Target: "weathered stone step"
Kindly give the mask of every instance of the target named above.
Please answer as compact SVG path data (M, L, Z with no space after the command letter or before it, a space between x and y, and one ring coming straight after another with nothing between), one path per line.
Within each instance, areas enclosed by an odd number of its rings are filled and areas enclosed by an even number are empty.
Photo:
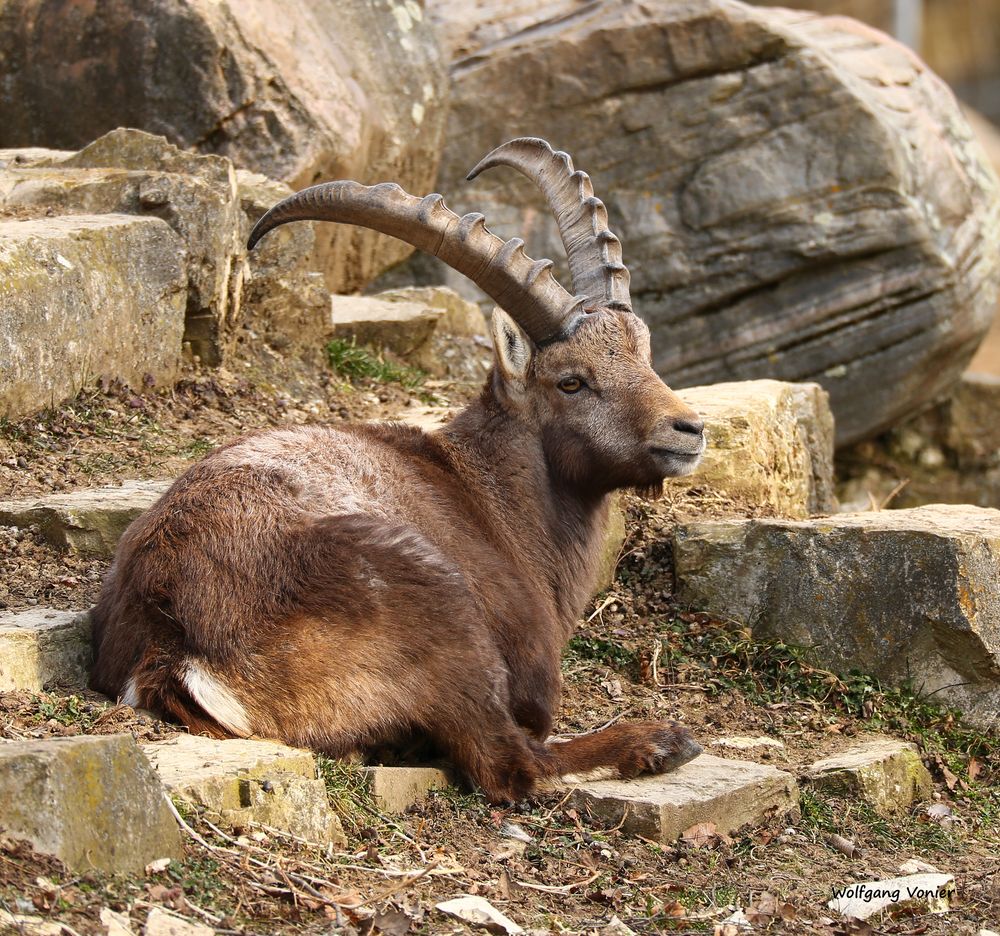
M131 480L121 485L84 489L66 493L56 493L39 497L0 501L0 525L25 528L36 524L46 540L57 547L71 548L81 553L98 556L112 556L121 536L131 522L154 503L165 492L172 482L168 480L139 481Z
M0 221L0 346L5 350L0 376L0 417L15 418L72 395L95 374L112 373L139 388L148 374L162 385L172 382L180 362L187 290L182 261L185 252L179 236L160 218L110 214Z
M51 685L74 689L83 688L87 683L92 656L91 639L91 622L87 613L41 609L33 609L28 611L0 613L0 691L24 690L38 692Z
M932 779L914 744L890 739L868 740L842 753L813 763L802 772L801 779L816 788L832 793L865 800L883 815L890 816L906 812L913 804L929 798L932 792Z
M163 785L129 734L98 737L76 737L0 744L0 826L9 836L29 840L36 851L57 856L73 871L141 872L154 859L183 857L177 827L165 803Z
M996 724L1000 710L1000 511L960 505L933 505L913 509L839 515L806 521L768 520L722 520L681 525L674 531L673 548L678 597L686 606L750 624L757 635L775 636L797 645L812 646L822 663L840 672L855 668L895 683L911 681L917 690L963 710L974 725Z
M143 750L169 792L205 809L227 828L244 828L254 823L276 828L311 842L341 846L346 842L341 823L329 805L325 785L317 776L315 755L311 752L268 741L239 739L219 740L182 734L173 738L144 745Z
M797 811L798 787L794 776L775 767L703 754L676 770L666 774L629 780L606 780L585 782L576 787L570 795L571 804L612 825L619 825L627 833L665 843L674 841L686 830L699 823L713 823L719 833L728 834L746 825L762 822L772 816Z

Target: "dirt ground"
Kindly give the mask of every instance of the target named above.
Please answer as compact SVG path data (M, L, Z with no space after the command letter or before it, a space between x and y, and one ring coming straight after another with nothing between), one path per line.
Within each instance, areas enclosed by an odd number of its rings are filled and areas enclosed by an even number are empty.
M582 732L622 718L671 718L686 723L709 752L764 761L790 771L870 737L889 735L916 742L934 779L934 800L895 817L881 817L863 803L803 789L799 811L727 837L704 827L667 846L632 838L567 805L563 793L548 793L518 807L498 810L467 791L444 790L401 817L382 816L360 790L355 767L324 761L323 772L350 839L345 853L332 853L261 828L228 838L187 810L186 859L142 876L123 878L73 874L15 841L0 836L0 932L31 932L22 919L59 923L68 935L107 933L100 914L119 913L137 932L154 906L222 933L447 933L472 931L434 908L437 902L465 894L482 896L526 929L559 933L624 933L615 920L639 933L737 933L727 921L739 908L753 932L816 933L974 934L1000 926L1000 737L969 730L951 713L857 675L839 677L817 668L796 648L753 641L742 628L676 606L671 595L671 558L663 536L671 506L629 499L629 534L612 588L595 599L564 657L565 698L558 733ZM234 373L188 373L176 389L137 395L120 385L89 389L74 402L38 418L0 427L0 497L64 489L132 478L173 476L216 444L253 428L314 420L384 418L430 402L460 403L477 390L464 384L348 384L334 375L274 360ZM27 532L0 529L0 608L90 606L108 563L58 553ZM145 741L179 730L91 694L0 694L0 738L14 740L86 732L130 731ZM955 876L957 891L949 914L935 915L913 906L859 924L841 920L825 906L836 886L897 876L911 858ZM734 735L767 736L782 744L741 753L711 743Z

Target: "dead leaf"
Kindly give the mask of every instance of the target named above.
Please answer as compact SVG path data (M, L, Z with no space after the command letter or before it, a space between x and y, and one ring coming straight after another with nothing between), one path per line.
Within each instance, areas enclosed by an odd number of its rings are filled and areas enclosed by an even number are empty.
M983 771L982 763L976 758L972 757L969 762L968 769L968 775L970 780L975 781Z
M695 824L683 832L681 836L682 840L695 847L705 847L720 842L729 844L733 841L729 836L719 832L715 823L711 822Z
M171 909L178 910L183 910L186 905L183 888L179 886L175 886L169 888L161 884L146 884L146 890L151 900L163 904Z
M624 694L621 680L617 679L606 679L601 681L600 685L607 693L610 698L615 701L619 701L624 698Z
M169 858L161 858L153 861L146 865L145 872L147 875L151 875L161 873L166 870L170 863L171 859Z
M748 920L752 925L756 924L767 925L771 920L780 915L778 899L772 894L765 891L760 894L756 902L747 907L745 914Z
M663 904L662 912L669 917L678 919L683 918L687 915L687 908L679 901L675 901Z
M411 918L405 913L396 909L389 909L375 915L372 919L372 925L374 930L387 936L403 936L409 931L411 924Z

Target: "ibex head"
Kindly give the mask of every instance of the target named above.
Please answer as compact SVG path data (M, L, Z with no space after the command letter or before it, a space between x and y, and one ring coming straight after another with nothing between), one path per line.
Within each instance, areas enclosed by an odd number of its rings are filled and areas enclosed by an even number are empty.
M568 154L556 152L543 140L524 137L499 146L471 171L470 179L489 168L506 164L524 173L540 186L555 216L568 257L575 296L571 296L551 275L551 260L533 261L523 253L523 241L517 238L504 242L489 231L478 212L459 217L445 206L441 194L413 197L392 182L368 187L352 182L331 182L307 188L275 205L256 225L248 241L251 249L270 229L292 220L331 220L365 226L394 236L438 257L468 277L497 303L493 324L496 365L492 385L499 403L535 427L543 442L549 464L563 482L603 493L623 486L655 491L666 477L689 474L697 465L705 446L702 420L662 382L651 366L649 331L630 306L628 269L622 263L620 242L608 228L606 207L594 195L588 175L574 169Z

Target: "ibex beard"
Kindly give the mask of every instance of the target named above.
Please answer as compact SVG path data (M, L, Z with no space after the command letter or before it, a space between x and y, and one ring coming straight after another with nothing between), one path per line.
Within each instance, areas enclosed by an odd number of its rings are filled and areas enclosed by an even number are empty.
M560 700L560 656L591 593L613 491L621 489L657 490L665 478L693 472L705 447L702 422L652 371L648 329L631 307L620 247L586 175L542 141L526 138L502 145L475 169L512 165L539 183L560 225L577 296L571 296L551 277L549 261L531 261L517 239L505 243L487 230L480 215L455 216L436 194L418 200L394 186L333 182L305 190L276 205L255 227L250 246L279 223L310 218L371 226L433 253L474 280L499 306L491 317L496 361L478 400L433 434L398 424L297 427L257 433L222 447L188 470L124 535L94 613L96 659L92 687L181 722L193 732L218 737L263 736L341 756L420 739L445 756L493 802L523 799L538 782L670 771L702 750L684 727L668 722L624 723L563 742L547 741Z

